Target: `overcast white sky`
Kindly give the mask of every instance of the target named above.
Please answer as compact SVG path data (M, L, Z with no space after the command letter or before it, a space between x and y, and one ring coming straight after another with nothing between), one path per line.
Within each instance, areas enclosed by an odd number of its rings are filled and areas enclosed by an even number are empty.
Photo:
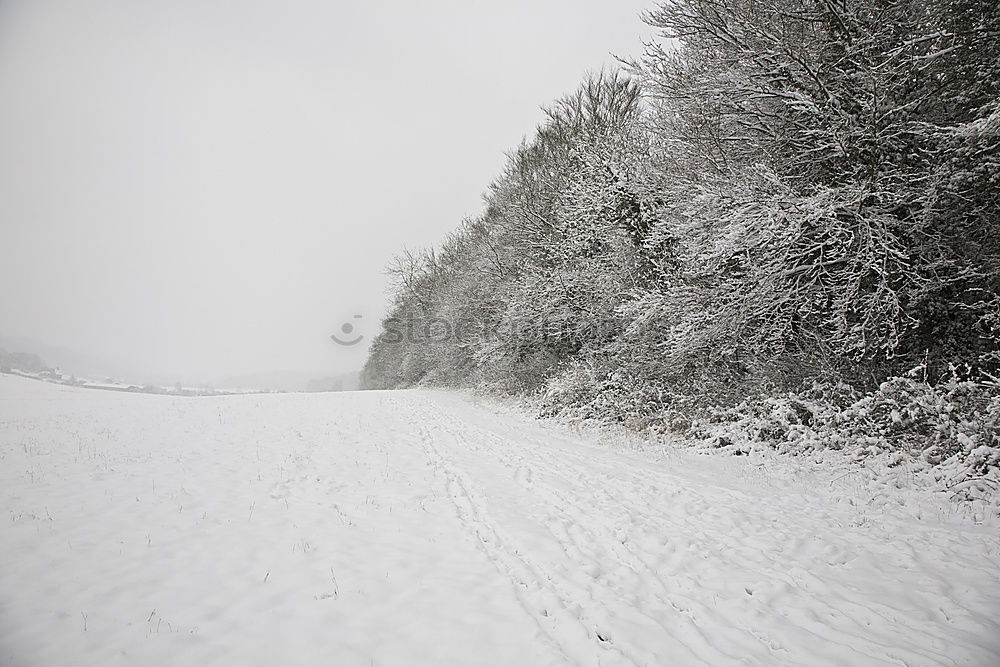
M503 156L541 121L540 106L575 88L585 73L614 62L610 54L635 55L650 33L637 16L652 3L636 0L357 1L258 0L0 0L0 333L66 346L115 360L119 366L191 382L277 369L323 374L360 368L366 347L340 348L327 338L349 319L370 339L386 306L384 266L399 248L431 245L480 207L482 193L501 168Z

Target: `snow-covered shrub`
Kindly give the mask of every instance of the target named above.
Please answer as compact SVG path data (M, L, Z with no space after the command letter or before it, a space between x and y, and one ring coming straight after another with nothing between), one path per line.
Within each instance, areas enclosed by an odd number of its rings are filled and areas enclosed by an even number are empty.
M547 382L536 404L540 416L577 420L582 419L621 424L630 429L641 431L687 433L697 410L698 398L677 393L666 384L646 379L637 374L610 364L605 360L603 366L594 361L574 361Z
M542 416L552 417L572 409L584 412L581 416L586 417L592 416L587 408L597 395L600 381L598 377L598 372L593 365L578 362L572 364L561 373L550 379L546 384L539 402L539 411Z
M924 468L936 468L934 475L942 488L961 491L972 498L978 492L995 494L1000 488L1000 384L994 377L964 378L955 368L947 379L932 385L923 376L922 368L908 374L885 381L876 390L863 394L844 384L816 384L802 391L750 399L737 406L712 411L708 419L691 432L706 442L740 447L761 444L786 453L800 453L823 449L841 449L858 460L883 455L894 465L909 460Z
M605 415L605 420L624 423L634 426L640 426L649 422L665 403L670 402L661 388L624 370L614 370L604 375L598 387L598 392L590 402L588 407L597 414Z

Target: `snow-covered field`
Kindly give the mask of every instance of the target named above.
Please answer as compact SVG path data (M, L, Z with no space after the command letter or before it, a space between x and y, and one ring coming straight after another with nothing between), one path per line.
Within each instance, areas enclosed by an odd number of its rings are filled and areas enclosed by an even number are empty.
M778 456L730 457L583 437L442 391L183 398L94 391L0 375L0 664L5 665L786 665L1000 665L1000 524L924 491L875 485L859 472Z

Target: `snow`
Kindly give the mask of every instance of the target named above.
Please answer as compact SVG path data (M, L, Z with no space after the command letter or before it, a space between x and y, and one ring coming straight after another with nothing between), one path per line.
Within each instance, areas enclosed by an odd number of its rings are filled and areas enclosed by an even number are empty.
M732 457L577 433L442 390L181 397L97 391L0 375L0 665L233 665L987 665L1000 664L1000 532L995 517L975 513L939 494L871 482L861 472L773 454Z

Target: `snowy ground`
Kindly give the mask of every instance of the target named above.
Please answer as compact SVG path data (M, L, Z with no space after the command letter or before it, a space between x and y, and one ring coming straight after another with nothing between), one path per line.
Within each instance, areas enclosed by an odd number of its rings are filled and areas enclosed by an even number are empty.
M671 665L1000 665L1000 528L995 519L976 515L927 492L868 485L863 475L785 457L727 457L680 449L631 449L582 437L441 391L183 398L94 391L0 375L0 665Z

